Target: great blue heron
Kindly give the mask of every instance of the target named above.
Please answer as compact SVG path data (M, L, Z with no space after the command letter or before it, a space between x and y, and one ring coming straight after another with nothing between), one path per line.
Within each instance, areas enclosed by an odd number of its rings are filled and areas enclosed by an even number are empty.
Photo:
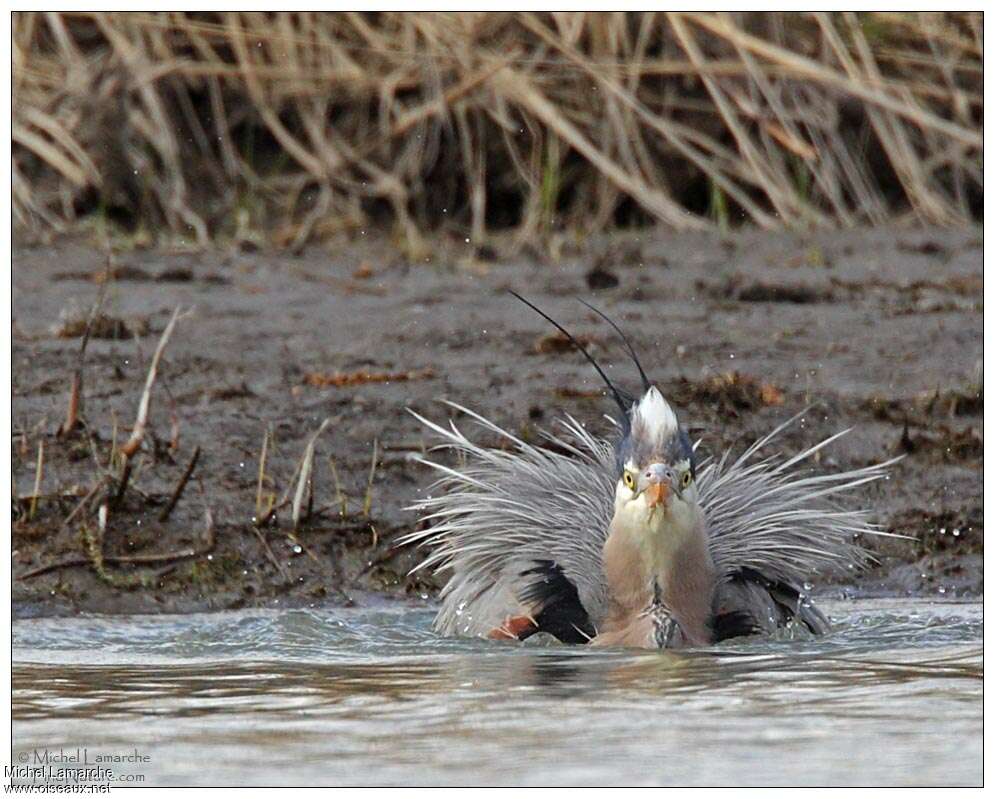
M571 416L561 420L565 435L544 434L550 447L532 445L465 407L447 403L511 446L485 449L464 436L451 420L447 428L415 414L440 440L439 447L457 454L458 466L423 460L442 476L415 505L426 523L404 540L431 549L419 567L450 571L434 627L442 634L522 639L543 631L564 642L663 648L706 644L796 624L818 634L828 631L828 621L809 599L810 581L825 571L863 567L871 556L859 543L860 536L888 535L869 522L869 511L838 507L836 497L884 476L892 460L848 471L812 474L798 467L847 431L842 431L791 457L761 456L762 450L803 414L796 415L734 457L729 453L700 461L673 408L646 375L631 344L617 324L592 306L620 335L639 372L643 389L634 397L615 385L581 343L539 308L515 294L562 332L582 352L604 381L618 408L614 441L598 439Z

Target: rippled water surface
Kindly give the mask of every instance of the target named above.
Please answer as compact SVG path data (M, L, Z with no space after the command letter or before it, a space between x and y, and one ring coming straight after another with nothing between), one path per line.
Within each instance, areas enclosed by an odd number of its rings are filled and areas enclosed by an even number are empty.
M823 639L740 642L732 646L684 653L598 652L576 648L438 639L430 630L432 612L407 609L248 611L203 615L25 620L14 623L13 707L15 760L24 752L86 749L88 757L139 752L147 762L116 765L118 772L141 774L145 784L980 784L982 777L982 605L896 600L866 600L826 605L837 630Z

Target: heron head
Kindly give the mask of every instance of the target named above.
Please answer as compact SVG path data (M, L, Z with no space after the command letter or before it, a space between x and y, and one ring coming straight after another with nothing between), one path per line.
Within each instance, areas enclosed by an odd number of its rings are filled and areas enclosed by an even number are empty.
M679 526L687 526L701 516L696 487L693 449L674 412L661 393L649 380L629 339L618 325L600 310L581 300L584 305L604 319L620 336L638 370L643 386L643 394L637 401L614 384L584 346L553 318L516 292L509 290L511 294L538 313L564 334L585 357L601 377L614 399L621 413L619 420L623 436L617 449L620 474L616 492L616 516L623 507L627 515L641 523L666 517Z
M650 386L639 400L632 405L629 416L629 429L619 448L620 473L616 491L616 508L644 519L689 518L699 510L693 449L671 406L655 386Z

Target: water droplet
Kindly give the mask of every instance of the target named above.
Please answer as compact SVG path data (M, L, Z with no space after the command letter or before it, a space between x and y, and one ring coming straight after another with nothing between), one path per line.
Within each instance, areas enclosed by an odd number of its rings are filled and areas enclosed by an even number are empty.
M813 588L813 584L809 583L810 582L806 582L802 584L805 591L811 591Z
M303 550L301 546L299 545L293 545L293 550L295 554L301 554Z

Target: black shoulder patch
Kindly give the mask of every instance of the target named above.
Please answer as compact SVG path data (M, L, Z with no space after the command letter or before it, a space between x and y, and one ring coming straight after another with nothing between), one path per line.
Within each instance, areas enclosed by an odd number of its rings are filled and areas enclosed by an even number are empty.
M751 615L741 611L731 611L713 616L711 625L714 643L720 642L734 638L753 635L761 631L755 623Z
M582 604L576 587L565 574L561 566L550 560L538 560L535 567L521 572L522 576L535 575L535 579L527 584L519 594L519 600L530 607L539 632L547 632L564 643L581 644L587 643L596 633L587 611Z

